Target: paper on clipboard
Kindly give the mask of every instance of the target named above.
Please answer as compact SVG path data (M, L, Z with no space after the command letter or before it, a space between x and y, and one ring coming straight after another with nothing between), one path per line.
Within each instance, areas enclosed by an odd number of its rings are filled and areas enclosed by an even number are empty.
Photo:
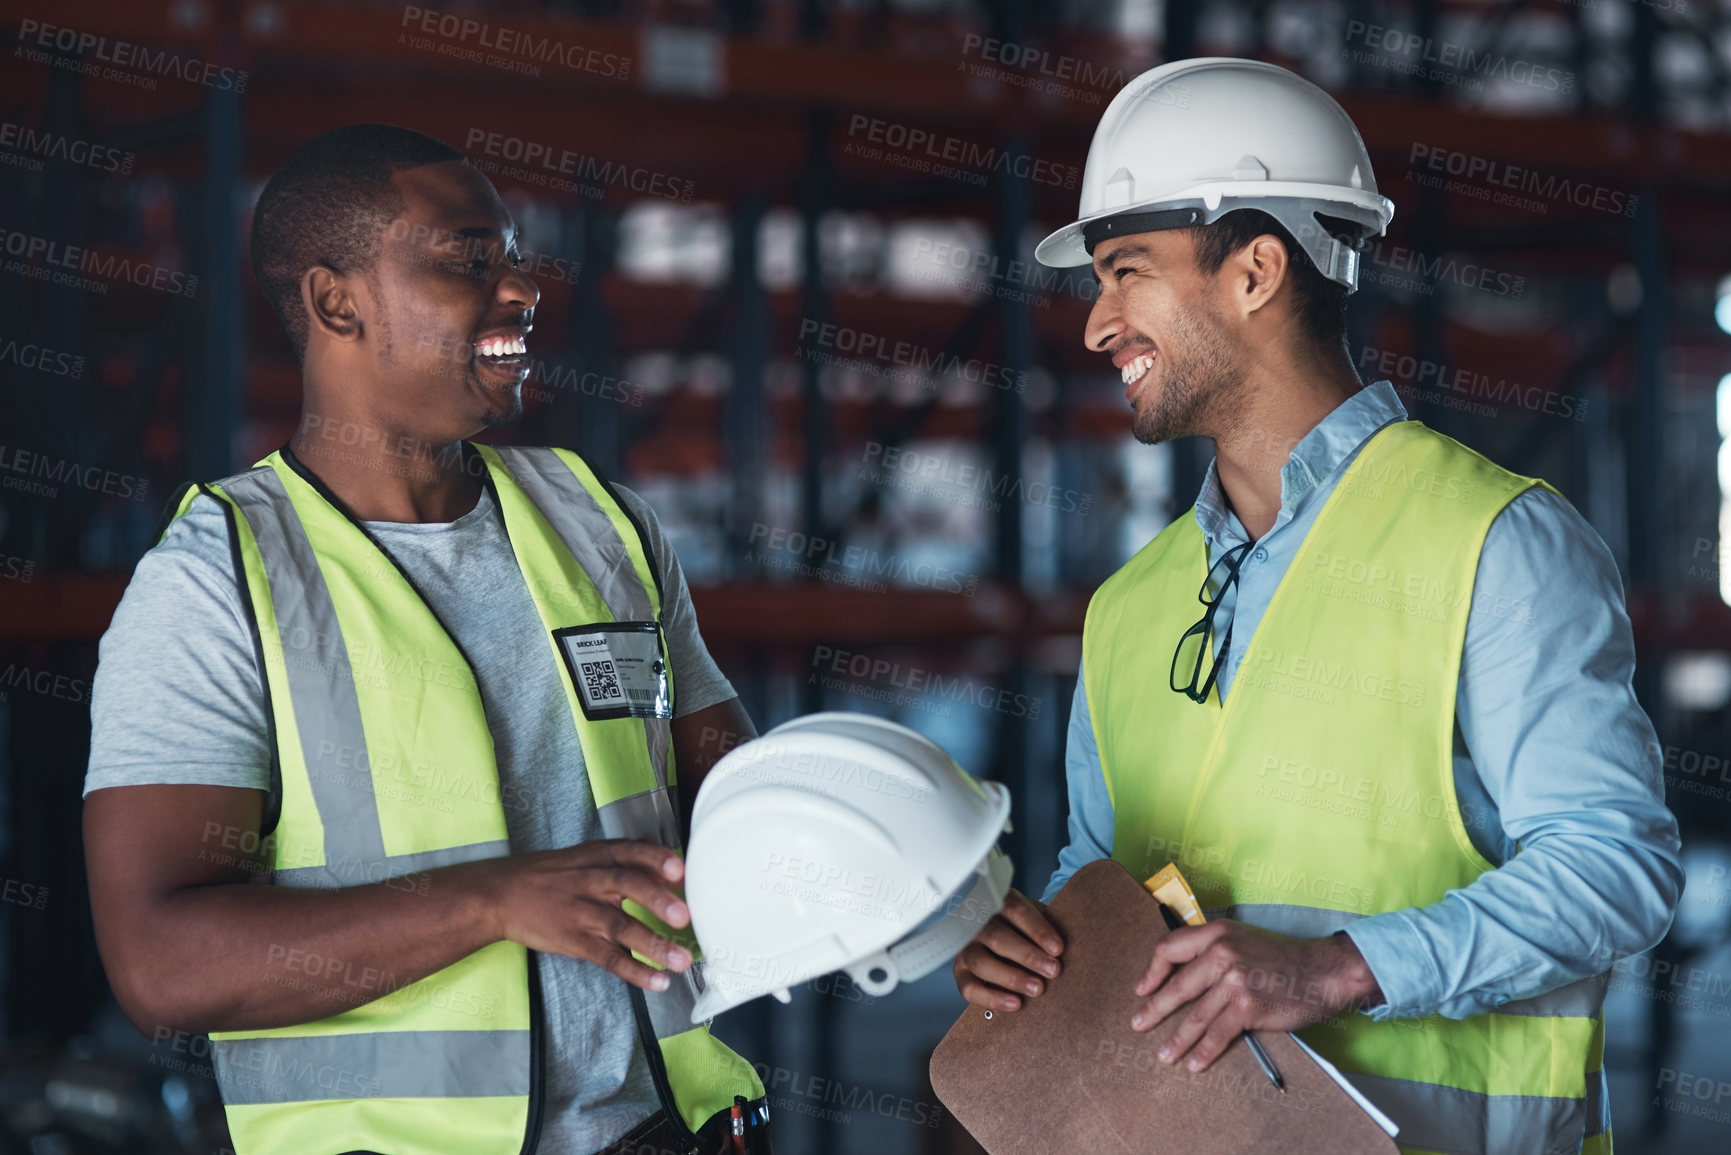
M1295 1034L1287 1033L1330 1078L1346 1092L1391 1138L1398 1135L1399 1127L1372 1103L1330 1062L1324 1058Z
M1142 884L1154 897L1190 926L1201 925L1206 921L1199 901L1175 864L1169 864ZM1358 1090L1339 1070L1296 1035L1287 1033L1334 1082L1338 1085L1392 1138L1398 1134L1399 1128Z

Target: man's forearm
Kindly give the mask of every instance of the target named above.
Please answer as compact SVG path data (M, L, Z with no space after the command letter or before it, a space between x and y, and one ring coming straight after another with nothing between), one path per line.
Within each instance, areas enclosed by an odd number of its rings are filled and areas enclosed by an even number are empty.
M444 968L501 937L492 918L491 886L503 859L459 865L353 888L318 890L243 884L188 886L169 893L139 918L149 923L131 957L111 961L110 973L124 1006L147 1035L161 1027L199 1032L272 1028L315 1021L363 1005Z
M1508 862L1432 906L1380 915L1353 923L1347 930L1382 985L1388 1008L1371 1008L1376 1018L1439 1015L1463 1019L1603 972L1619 959L1651 946L1663 933L1680 879L1671 879L1663 862L1629 850L1615 855L1595 851L1587 837L1539 839ZM1564 840L1584 844L1566 856L1555 852Z

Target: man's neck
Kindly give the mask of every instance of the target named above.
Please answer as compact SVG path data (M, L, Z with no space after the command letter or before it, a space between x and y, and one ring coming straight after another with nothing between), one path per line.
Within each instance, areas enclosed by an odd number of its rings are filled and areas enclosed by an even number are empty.
M1340 356L1315 364L1283 366L1281 373L1253 373L1246 382L1241 403L1226 419L1216 437L1216 469L1225 498L1252 541L1259 539L1273 528L1282 503L1282 471L1293 449L1313 428L1363 386L1342 350Z
M474 509L483 487L482 479L466 468L466 457L461 440L438 445L406 433L381 430L364 422L304 414L289 447L295 458L342 502L361 521L432 523L453 521Z

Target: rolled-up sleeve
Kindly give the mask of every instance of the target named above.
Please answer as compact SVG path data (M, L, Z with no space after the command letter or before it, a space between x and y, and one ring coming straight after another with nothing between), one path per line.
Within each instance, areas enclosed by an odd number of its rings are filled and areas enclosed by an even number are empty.
M1437 1014L1460 1019L1606 971L1616 960L1654 945L1668 929L1683 883L1678 826L1664 802L1661 754L1653 726L1631 689L1635 651L1620 578L1604 541L1565 500L1534 488L1516 499L1494 520L1481 553L1464 646L1456 709L1461 734L1506 838L1506 861L1433 905L1383 914L1355 922L1348 930L1382 987L1386 1003L1368 1013L1379 1019Z

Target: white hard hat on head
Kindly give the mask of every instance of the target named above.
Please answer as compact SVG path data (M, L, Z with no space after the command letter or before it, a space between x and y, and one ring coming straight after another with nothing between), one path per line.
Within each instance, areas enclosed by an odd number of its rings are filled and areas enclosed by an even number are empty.
M1087 264L1097 243L1109 237L1169 228L1205 225L1236 209L1259 208L1284 224L1323 274L1351 290L1356 288L1360 243L1385 231L1394 213L1393 203L1378 193L1367 152L1357 130L1340 105L1316 85L1277 65L1237 58L1195 58L1164 64L1134 78L1112 100L1095 131L1082 179L1079 219L1047 236L1036 249L1037 260L1054 268Z
M684 893L703 958L694 1023L770 992L786 1002L791 986L843 969L870 995L886 994L897 985L923 976L949 960L1000 909L1012 875L1010 861L995 847L1011 807L1003 785L970 777L937 745L909 728L863 713L820 713L790 721L728 753L709 771L694 802Z

